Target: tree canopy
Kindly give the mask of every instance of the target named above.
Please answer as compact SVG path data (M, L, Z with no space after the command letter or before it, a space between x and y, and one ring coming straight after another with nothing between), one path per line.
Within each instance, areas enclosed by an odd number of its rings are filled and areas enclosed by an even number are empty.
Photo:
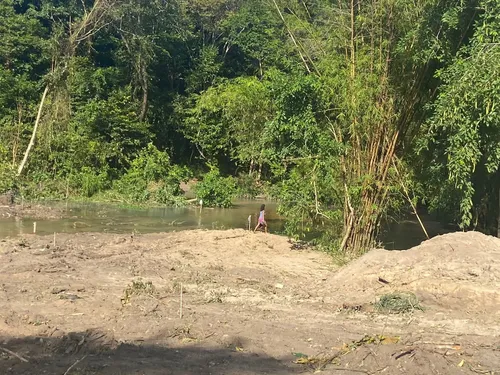
M136 202L182 204L178 182L209 173L198 190L207 192L216 205L228 205L227 194L265 192L278 199L288 234L300 237L312 232L320 234L318 242L353 257L369 249L376 241L381 225L400 211L426 208L442 220L452 221L464 229L476 228L494 234L500 226L500 2L496 0L376 0L369 2L354 0L173 0L169 1L121 0L0 0L0 191L19 188L26 197L39 198L114 194Z

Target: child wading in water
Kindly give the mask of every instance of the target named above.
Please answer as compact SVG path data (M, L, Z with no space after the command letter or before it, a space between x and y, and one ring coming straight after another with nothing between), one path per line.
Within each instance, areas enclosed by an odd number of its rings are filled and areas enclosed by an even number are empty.
M266 205L262 204L260 210L257 226L255 227L254 232L258 231L256 230L262 227L264 230L266 234L267 232L267 224L265 220L265 206Z

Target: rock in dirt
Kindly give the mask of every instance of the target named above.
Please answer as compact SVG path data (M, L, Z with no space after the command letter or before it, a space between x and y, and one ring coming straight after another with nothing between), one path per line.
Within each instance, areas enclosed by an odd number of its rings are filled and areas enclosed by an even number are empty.
M15 194L15 192L13 191L8 191L0 195L0 205L10 205L14 204Z
M82 298L77 295L73 294L61 294L59 298L63 300L75 301L79 299L81 299Z
M59 294L63 292L67 291L67 288L61 287L53 287L51 291L52 294Z

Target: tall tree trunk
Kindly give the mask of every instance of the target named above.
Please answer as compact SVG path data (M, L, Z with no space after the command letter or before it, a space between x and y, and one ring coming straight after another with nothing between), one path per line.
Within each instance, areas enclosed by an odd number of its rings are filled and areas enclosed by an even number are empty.
M17 161L17 155L20 141L20 137L22 122L23 109L22 105L18 103L17 107L18 113L18 119L16 129L16 134L15 138L13 142L12 155L12 166L16 165Z
M351 0L350 21L351 36L350 40L351 56L351 78L354 79L355 75L355 4L354 0Z
M38 112L34 127L30 141L28 146L26 150L22 161L20 165L19 166L17 174L19 176L21 175L23 171L29 156L29 154L31 150L34 145L41 116L43 110L43 106L47 95L49 90L48 84L44 90L39 106Z
M143 76L143 86L142 84L143 97L141 107L141 112L139 118L140 122L144 121L147 113L148 107L148 95L149 91L148 87L147 78Z

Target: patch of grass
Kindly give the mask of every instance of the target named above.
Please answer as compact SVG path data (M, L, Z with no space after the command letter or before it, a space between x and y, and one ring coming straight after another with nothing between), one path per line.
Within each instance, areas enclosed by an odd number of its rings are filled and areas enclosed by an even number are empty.
M308 356L304 354L300 353L294 353L292 354L298 358L293 363L309 366L314 372L320 372L324 370L329 364L333 363L338 356L340 356L340 352L333 355L324 355Z
M400 340L400 336L386 336L376 334L378 335L366 335L362 338L358 340L353 341L347 344L345 343L340 350L346 353L355 350L360 347L367 345L380 345L380 344L384 345L397 344Z
M201 341L201 338L200 338L191 331L191 327L189 326L184 326L182 327L177 327L173 329L173 330L169 332L168 337L172 338L176 338L180 341L184 343L191 343Z
M369 345L392 345L397 344L400 340L400 336L368 335L366 335L358 340L353 341L349 343L344 343L342 347L336 349L336 353L321 353L317 355L311 356L301 353L291 353L297 358L294 363L310 367L315 373L320 372L326 369L328 365L340 365L340 361L341 357L356 350L361 347Z
M389 293L381 296L378 302L375 303L375 307L378 312L392 314L400 314L411 313L417 310L423 311L424 310L415 294L411 293Z
M170 292L173 293L178 292L180 291L182 282L178 281L179 280L174 280L170 287Z
M132 296L143 295L147 295L153 297L156 293L156 289L151 281L145 282L141 281L143 280L132 281L132 282L124 291L124 296L121 300L122 305L129 304Z

